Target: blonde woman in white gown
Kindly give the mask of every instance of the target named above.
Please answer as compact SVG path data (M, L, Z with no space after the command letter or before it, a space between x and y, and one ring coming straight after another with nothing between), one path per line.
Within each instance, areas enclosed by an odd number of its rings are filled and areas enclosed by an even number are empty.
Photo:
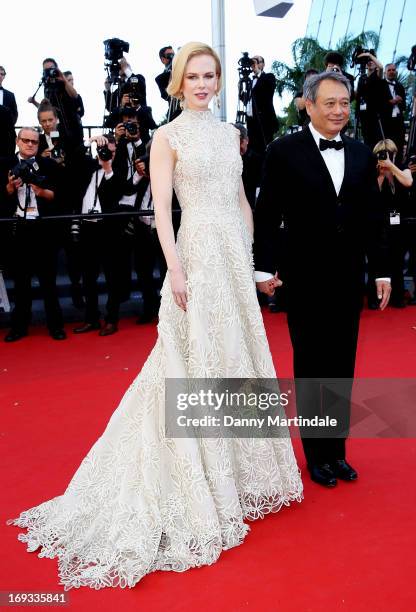
M68 589L85 585L96 589L108 586L132 587L146 574L158 569L179 571L216 562L222 551L241 544L249 529L244 519L254 520L302 498L302 485L290 438L273 439L167 439L164 434L164 377L181 378L245 377L274 378L275 372L256 295L251 254L252 216L242 187L239 136L233 126L218 121L207 107L221 85L221 65L213 49L201 43L187 43L175 57L170 94L182 99L185 109L179 117L156 131L151 152L151 178L158 234L169 268L162 290L157 342L141 371L114 412L104 432L81 463L64 494L28 510L9 523L28 528L20 537L32 552L40 548L39 557L58 558L60 582ZM170 211L173 187L182 208L181 225L175 245Z

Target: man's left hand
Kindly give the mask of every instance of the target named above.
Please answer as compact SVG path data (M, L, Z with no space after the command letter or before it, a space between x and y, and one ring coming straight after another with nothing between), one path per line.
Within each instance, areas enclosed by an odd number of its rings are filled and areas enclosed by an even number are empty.
M388 304L390 298L391 290L391 282L382 280L377 280L376 282L377 298L381 301L379 306L380 310L384 310Z

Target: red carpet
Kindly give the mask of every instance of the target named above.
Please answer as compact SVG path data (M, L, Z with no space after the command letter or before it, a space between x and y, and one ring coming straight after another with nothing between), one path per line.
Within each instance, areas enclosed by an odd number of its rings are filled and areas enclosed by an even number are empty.
M182 573L160 572L146 577L133 589L107 589L97 592L86 588L69 592L70 610L208 611L267 610L287 612L383 611L404 611L412 608L415 571L416 444L414 440L352 440L349 445L351 462L361 471L358 483L340 483L335 490L326 490L304 479L306 500L254 524L244 544L223 554L215 565ZM123 320L118 334L105 338L96 335L72 336L65 342L53 342L42 328L33 328L29 337L15 344L0 346L1 449L2 453L1 508L2 550L0 572L0 591L62 591L57 583L56 560L37 559L36 553L26 554L24 544L17 541L18 527L5 527L6 519L17 515L23 510L62 493L72 475L92 444L101 433L124 391L142 365L156 337L155 326L137 327L132 320ZM357 369L357 376L414 377L416 367L416 307L401 311L389 309L383 313L365 312L362 321ZM279 376L291 376L291 356L289 339L283 316L264 313L268 334ZM298 441L294 442L302 471L305 464Z

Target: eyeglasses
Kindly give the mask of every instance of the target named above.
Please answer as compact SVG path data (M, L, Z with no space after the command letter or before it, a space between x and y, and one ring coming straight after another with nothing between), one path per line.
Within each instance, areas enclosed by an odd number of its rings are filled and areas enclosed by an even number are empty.
M25 145L30 144L34 145L34 146L39 144L39 140L35 140L21 137L20 139Z
M6 76L6 73L4 72L0 72L0 76Z

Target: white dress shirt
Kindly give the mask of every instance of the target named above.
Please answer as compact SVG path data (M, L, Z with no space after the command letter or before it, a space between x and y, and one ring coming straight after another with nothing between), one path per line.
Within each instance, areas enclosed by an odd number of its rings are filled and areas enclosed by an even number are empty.
M389 86L390 92L393 98L397 97L396 96L395 83L395 81L387 81L387 82ZM400 109L397 103L393 106L392 113L392 118L394 118L400 115Z
M128 165L127 176L127 180L132 179L133 185L137 185L141 178L139 174L134 169L134 148L139 146L142 142L140 138L140 140L133 144L132 142L127 143ZM136 199L137 194L135 193L129 195L123 195L119 202L119 205L122 205L134 207Z
M89 211L93 209L98 212L102 212L101 206L99 198L98 193L96 195L96 190L99 187L104 176L105 180L109 180L113 175L113 171L107 174L106 175L103 168L100 168L93 173L93 174L83 199L82 206L82 214L88 214ZM99 219L85 219L85 221L95 222Z
M27 186L23 184L17 189L17 193L19 204L15 212L15 216L24 217L25 215L26 191L28 187L30 195L30 199L26 211L26 219L36 219L39 215L36 197L32 187ZM23 158L18 153L18 159L20 163Z
M345 166L345 156L344 149L337 150L332 148L320 152L319 145L320 138L327 139L317 131L311 122L308 126L320 153L325 163L332 180L337 195L339 195L344 176ZM272 279L273 275L267 272L255 271L255 282L262 282ZM332 140L338 141L342 140L339 132ZM386 278L378 278L375 280L382 280L390 282L390 278L384 277Z
M3 89L0 89L0 105L3 105L4 96L4 92Z
M249 101L247 102L246 113L248 117L253 117L253 111L252 96L251 94ZM262 71L260 71L258 75L254 75L252 79L252 86L251 84L252 90L253 90L256 85L258 80L260 77L262 73Z

